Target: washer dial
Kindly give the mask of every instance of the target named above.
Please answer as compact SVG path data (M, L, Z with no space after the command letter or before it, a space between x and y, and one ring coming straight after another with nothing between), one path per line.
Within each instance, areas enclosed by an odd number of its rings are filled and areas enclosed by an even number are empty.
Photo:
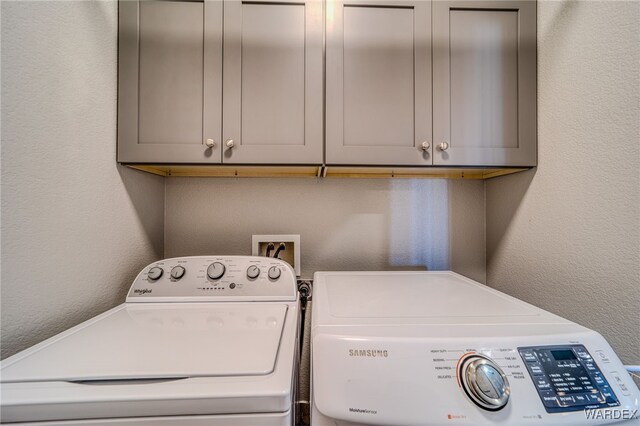
M183 277L186 271L184 267L179 265L174 267L173 267L170 273L171 277L176 280L178 280Z
M249 279L255 279L260 275L260 271L259 267L255 265L252 265L248 267L246 274Z
M226 268L223 263L219 262L213 262L208 266L207 270L207 274L210 279L215 280L220 279L224 274L226 270Z
M160 278L163 274L163 269L159 267L155 266L151 268L150 268L147 274L148 279L154 281Z
M510 388L509 383L502 369L492 360L485 356L477 354L469 354L460 361L458 374L462 388L472 401L481 408L490 411L498 411L505 407L508 402L510 395Z
M281 270L276 266L272 266L268 271L268 277L272 280L277 280L281 275Z

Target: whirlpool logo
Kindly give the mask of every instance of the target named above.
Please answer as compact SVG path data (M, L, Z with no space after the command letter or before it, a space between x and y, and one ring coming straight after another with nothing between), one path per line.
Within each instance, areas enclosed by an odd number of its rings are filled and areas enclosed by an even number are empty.
M370 357L375 358L377 357L382 358L386 358L389 356L387 350L375 349L349 349L348 352L350 357Z
M152 293L152 290L150 289L134 289L134 294L143 295L148 293Z

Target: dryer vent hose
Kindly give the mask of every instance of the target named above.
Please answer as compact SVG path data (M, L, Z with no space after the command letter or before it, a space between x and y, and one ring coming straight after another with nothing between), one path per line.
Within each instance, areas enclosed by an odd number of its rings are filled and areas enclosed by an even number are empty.
M310 360L311 356L310 345L311 320L312 308L312 303L309 299L305 306L301 357L299 369L298 382L298 392L297 403L299 416L298 425L310 425Z

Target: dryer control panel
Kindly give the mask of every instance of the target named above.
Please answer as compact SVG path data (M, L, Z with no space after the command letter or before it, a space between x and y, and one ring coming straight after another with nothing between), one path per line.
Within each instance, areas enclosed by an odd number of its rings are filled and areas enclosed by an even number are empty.
M197 256L166 259L150 264L139 273L129 291L126 302L150 302L227 301L295 301L298 295L296 276L290 265L279 259L255 256Z
M518 350L534 382L537 391L547 412L553 413L619 406L619 402L606 379L583 344L558 346L522 347Z

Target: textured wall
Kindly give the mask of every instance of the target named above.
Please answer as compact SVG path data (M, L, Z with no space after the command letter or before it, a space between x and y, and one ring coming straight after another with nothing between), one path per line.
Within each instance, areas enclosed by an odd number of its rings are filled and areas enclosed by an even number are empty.
M302 276L308 278L317 270L366 270L411 269L452 269L484 283L485 277L484 201L484 182L476 181L357 179L241 179L167 178L166 185L165 252L166 257L209 253L251 254L251 234L300 234Z
M161 257L163 252L163 209L164 185L161 178L119 167L115 163L116 129L117 4L113 2L3 2L1 29L2 80L1 217L1 342L3 358L122 302L129 284L143 265Z
M539 164L538 170L491 180L487 184L487 282L491 286L601 332L626 363L640 364L640 154L640 2L538 2L538 126Z

